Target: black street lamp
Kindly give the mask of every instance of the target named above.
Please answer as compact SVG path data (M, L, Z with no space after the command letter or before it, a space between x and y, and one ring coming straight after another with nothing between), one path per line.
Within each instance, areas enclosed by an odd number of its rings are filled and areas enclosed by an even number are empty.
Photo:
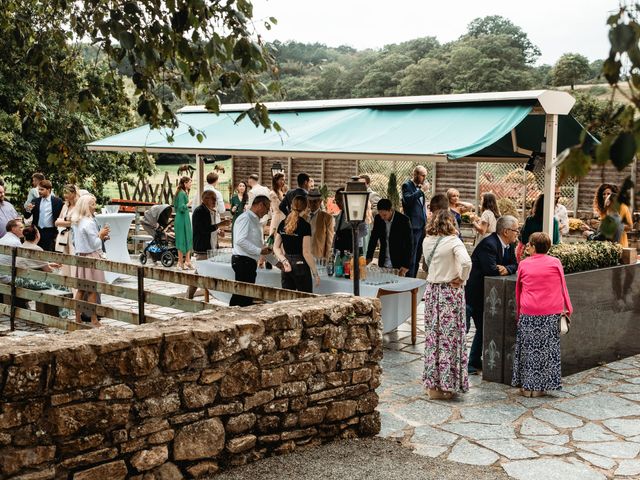
M281 163L279 162L274 162L271 167L271 169L272 179L276 174L281 173L285 174L283 173L285 172L283 167Z
M350 224L352 229L352 241L354 258L353 263L353 270L351 274L353 278L353 292L355 296L359 296L359 281L360 277L359 264L358 229L360 224L364 222L368 208L370 191L369 193L365 183L353 179L347 183L346 188L342 193L344 208L346 219Z

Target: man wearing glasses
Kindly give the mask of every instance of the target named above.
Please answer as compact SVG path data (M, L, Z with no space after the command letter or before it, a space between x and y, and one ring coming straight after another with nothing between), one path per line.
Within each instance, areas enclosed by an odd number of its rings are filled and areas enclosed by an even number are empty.
M467 323L469 327L469 317L473 318L476 330L469 356L469 373L473 374L482 369L483 329L483 317L485 300L484 289L484 277L489 276L504 276L516 273L517 269L517 264L514 245L520 232L518 219L512 216L506 215L498 219L495 232L478 243L471 257L472 261L472 269L465 288L467 316Z

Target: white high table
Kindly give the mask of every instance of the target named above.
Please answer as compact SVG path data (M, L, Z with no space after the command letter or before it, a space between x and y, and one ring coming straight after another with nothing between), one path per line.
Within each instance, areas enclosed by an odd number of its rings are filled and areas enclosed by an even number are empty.
M101 229L106 224L110 224L110 239L105 242L106 256L108 260L126 263L131 263L127 245L128 234L131 223L135 219L135 214L131 213L117 213L113 214L100 214L94 215ZM115 280L124 275L113 272L105 272L105 280L109 283L113 283Z
M399 277L399 282L374 285L360 282L360 295L366 297L377 297L381 299L383 327L384 333L392 331L411 317L412 335L412 341L415 345L417 330L417 310L418 298L423 295L426 282L421 279ZM221 263L208 260L196 261L198 274L205 276L229 280L235 280L235 274L230 263ZM325 276L321 276L319 288L314 285L314 293L321 294L331 294L340 293L351 294L353 290L353 281L348 279ZM256 284L281 288L281 279L280 270L259 268L257 272ZM222 301L229 302L231 294L225 293L217 293L216 297Z

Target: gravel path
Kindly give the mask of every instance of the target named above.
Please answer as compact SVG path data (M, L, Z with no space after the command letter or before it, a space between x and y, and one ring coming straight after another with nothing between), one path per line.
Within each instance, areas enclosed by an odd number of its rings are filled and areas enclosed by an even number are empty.
M392 479L411 480L426 480L430 479L447 480L497 480L509 478L501 467L477 467L444 460L419 456L397 442L375 437L373 438L336 441L325 445L280 456L271 457L251 464L233 469L212 477L212 480L244 480L249 479L272 480L294 479L317 480L326 480L332 478L343 478L351 480L388 480Z

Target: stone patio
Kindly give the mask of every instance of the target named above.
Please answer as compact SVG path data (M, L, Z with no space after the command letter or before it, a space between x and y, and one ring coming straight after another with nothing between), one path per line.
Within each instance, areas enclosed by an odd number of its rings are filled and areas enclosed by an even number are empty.
M419 322L418 341L415 346L410 343L410 322L405 322L397 331L384 335L383 382L377 391L380 396L379 410L382 418L381 437L396 440L419 455L443 461L472 465L502 467L510 477L521 480L562 479L598 480L608 478L640 478L640 356L628 358L564 378L564 389L541 398L523 398L516 389L502 384L483 382L480 376L470 376L470 391L450 401L433 401L428 399L421 382L424 333L421 328L422 304L418 308ZM145 287L170 295L183 296L184 286L148 280ZM19 323L19 331L8 333L8 318L0 318L0 334L21 336L41 333L43 329ZM102 296L104 304L137 311L137 302L106 296ZM147 314L160 318L170 318L181 312L171 308L148 306ZM129 328L133 326L104 318L105 325ZM136 288L136 279L118 279L118 284ZM213 299L212 304L223 305Z
M495 383L483 382L480 376L470 376L470 391L450 401L429 400L421 383L423 364L421 353L424 334L420 327L416 347L410 343L410 326L407 321L397 331L384 335L383 382L379 388L382 429L379 436L396 439L419 455L472 465L500 465L510 477L522 480L571 479L640 478L640 356L628 358L564 378L564 390L540 398L526 398L519 395L518 389Z

